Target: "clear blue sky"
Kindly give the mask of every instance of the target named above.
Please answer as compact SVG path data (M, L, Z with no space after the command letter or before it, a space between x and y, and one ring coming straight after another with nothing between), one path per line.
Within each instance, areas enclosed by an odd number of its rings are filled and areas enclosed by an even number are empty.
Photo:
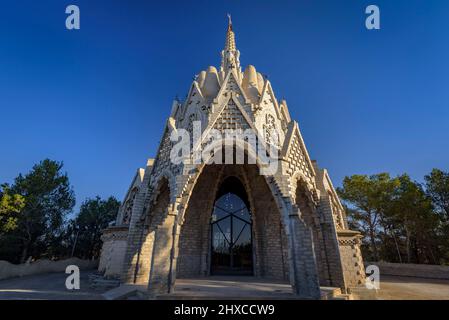
M11 182L19 172L25 173L37 162L47 157L63 161L76 193L78 204L87 197L113 195L122 198L137 167L144 166L147 158L154 157L174 97L186 95L193 76L210 65L218 65L225 35L227 11L232 13L237 43L243 65L252 64L262 73L267 74L279 99L286 97L292 117L298 121L311 157L328 169L335 184L340 185L344 176L354 174L371 174L385 171L394 174L406 172L418 181L434 167L449 171L449 0L407 0L277 1L120 1L116 0L26 1L3 2L0 9L0 115L1 135L0 182ZM376 3L381 9L381 31L367 31L364 26L365 6ZM81 8L81 31L65 30L65 6L76 3Z

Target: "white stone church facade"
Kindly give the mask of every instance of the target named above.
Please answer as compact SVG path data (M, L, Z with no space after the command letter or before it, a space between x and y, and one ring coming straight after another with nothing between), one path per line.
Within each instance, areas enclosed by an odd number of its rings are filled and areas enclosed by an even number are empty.
M340 287L344 292L363 283L365 278L363 262L360 250L360 234L349 229L345 213L327 172L310 159L297 123L291 119L285 100L278 101L268 80L250 65L242 72L240 65L240 54L236 47L233 29L230 21L219 70L212 66L195 77L185 101L174 101L155 159L149 159L146 168L138 170L125 197L115 223L102 232L103 246L99 269L108 277L120 277L123 283L148 284L149 293L154 295L172 292L177 278L207 277L213 275L248 276L289 281L297 297L320 299L320 286ZM276 171L269 174L260 174L261 161L245 161L239 164L199 163L192 161L173 163L169 156L175 142L169 136L183 128L192 133L193 121L200 122L203 133L213 129L221 132L227 129L250 129L258 133L258 143L270 143L269 137L274 130L278 135L278 142L274 144L279 159ZM194 145L189 160L193 158ZM203 147L209 141L201 141Z

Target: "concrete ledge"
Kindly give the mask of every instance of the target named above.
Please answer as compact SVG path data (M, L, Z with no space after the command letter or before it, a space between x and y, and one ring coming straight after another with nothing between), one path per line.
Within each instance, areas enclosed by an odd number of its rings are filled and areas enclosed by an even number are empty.
M65 272L67 265L75 265L82 269L92 269L97 267L99 261L93 260L82 260L78 258L71 258L65 260L53 261L44 259L35 261L36 262L21 264L13 264L6 261L0 261L0 280L5 279L25 276L44 273L59 272Z
M444 279L449 280L449 266L434 265L414 264L386 263L388 262L366 262L364 266L373 265L377 265L380 270L380 276L384 275L413 277L433 279Z

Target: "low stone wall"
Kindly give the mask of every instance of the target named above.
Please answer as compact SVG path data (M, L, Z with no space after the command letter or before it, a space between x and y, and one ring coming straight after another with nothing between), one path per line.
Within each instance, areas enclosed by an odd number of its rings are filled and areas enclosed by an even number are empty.
M36 274L56 272L65 272L67 265L75 265L82 269L91 269L96 268L98 264L98 260L83 260L76 258L71 258L69 259L56 261L46 260L38 260L34 262L30 263L20 264L13 264L6 261L0 261L0 280L9 278L26 276Z
M380 276L385 275L404 276L425 278L434 279L449 279L449 266L432 265L416 264L407 264L380 262L366 262L365 265L378 265L380 272Z

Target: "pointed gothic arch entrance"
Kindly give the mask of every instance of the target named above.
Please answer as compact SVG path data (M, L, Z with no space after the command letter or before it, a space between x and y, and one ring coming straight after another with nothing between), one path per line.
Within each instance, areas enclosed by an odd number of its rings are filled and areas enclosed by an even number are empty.
M288 240L280 210L268 185L264 176L260 175L257 165L224 165L212 164L204 167L197 180L188 201L186 210L182 218L177 249L176 272L177 278L192 278L219 274L223 275L227 274L232 275L240 274L280 280L289 280ZM230 239L230 222L231 218L233 223L233 231L234 239ZM216 227L214 232L213 228L220 218L224 222L219 224L223 232ZM221 245L220 251L215 249L220 247L218 240L213 244L214 234L216 239L221 239ZM233 249L233 260L231 265L229 249ZM218 256L216 251L225 252L228 256ZM227 218L229 231L222 226ZM242 246L230 248L230 242ZM218 211L216 205L227 210ZM227 236L228 243L223 235ZM231 210L231 204L235 209Z
M225 179L221 185L218 191L215 199L210 221L211 239L211 269L210 271L212 275L253 275L253 267L252 218L245 188L238 178L232 176Z

